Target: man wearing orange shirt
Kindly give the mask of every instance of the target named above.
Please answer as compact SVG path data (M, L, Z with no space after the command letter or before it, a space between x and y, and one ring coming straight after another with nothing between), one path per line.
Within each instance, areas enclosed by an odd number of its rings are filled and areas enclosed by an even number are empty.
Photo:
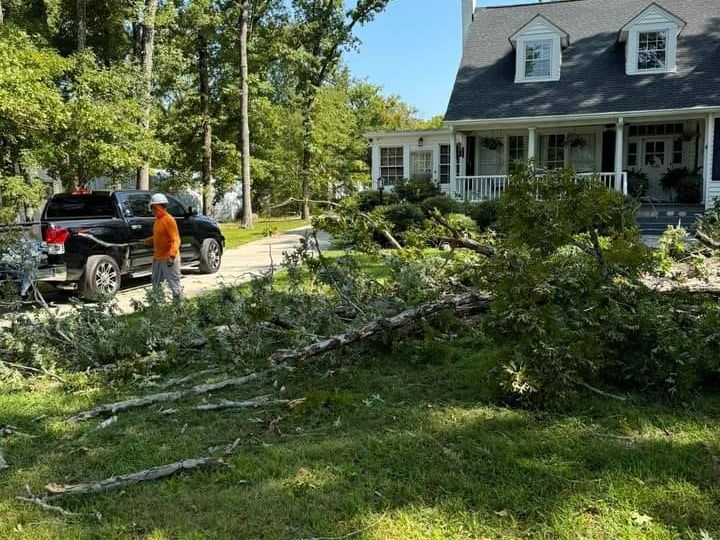
M168 200L165 195L158 193L153 195L149 204L152 211L156 218L153 228L153 236L147 239L146 243L153 246L154 254L152 268L152 284L155 289L159 288L163 282L167 282L176 303L182 299L180 247L180 237L176 221L167 211Z

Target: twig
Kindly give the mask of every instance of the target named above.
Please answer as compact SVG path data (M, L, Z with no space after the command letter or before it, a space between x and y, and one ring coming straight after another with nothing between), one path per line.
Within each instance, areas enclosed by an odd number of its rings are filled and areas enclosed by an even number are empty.
M627 401L627 398L625 397L610 393L604 391L594 387L584 382L580 382L579 385L597 394L602 396L611 398L622 401Z
M48 499L54 499L68 495L91 494L122 488L142 482L168 477L182 471L205 467L225 465L225 461L219 458L209 457L188 459L156 467L146 469L133 473L112 477L98 482L68 485L49 484L45 487L49 494Z
M382 516L364 528L353 531L344 535L337 536L315 537L311 537L302 540L341 540L355 536L356 536L373 528L386 518L386 513L383 513Z
M162 389L166 389L170 387L180 385L205 375L218 373L222 370L218 369L208 369L192 373L183 377L173 378L163 382L156 385L157 388Z
M436 313L447 309L456 310L472 305L485 310L489 305L491 298L488 294L468 293L460 295L446 297L403 312L393 317L376 320L356 330L333 336L325 340L319 341L299 349L281 350L273 354L270 359L272 364L277 365L299 361L344 347L375 335L397 329Z
M451 224L436 210L430 213L431 219L451 233L452 237L438 237L439 240L456 246L466 248L488 257L496 255L497 251L493 247L484 245L469 237L464 234L456 227Z
M27 497L16 496L16 499L36 505L45 510L55 512L67 517L72 516L79 516L80 514L68 511L61 507L48 504L44 499L36 496L31 492L30 488L26 484L25 488L27 493Z
M59 381L65 384L66 380L60 376L43 369L45 368L41 369L15 363L4 360L0 360L1 364L17 369L46 375Z
M197 385L189 388L170 392L151 394L141 397L113 403L99 405L90 410L79 413L69 419L73 422L79 422L108 413L112 414L126 409L142 407L159 402L172 401L189 396L207 393L223 389L232 386L238 386L243 385L260 378L265 373L252 373L241 377L226 379L214 383Z

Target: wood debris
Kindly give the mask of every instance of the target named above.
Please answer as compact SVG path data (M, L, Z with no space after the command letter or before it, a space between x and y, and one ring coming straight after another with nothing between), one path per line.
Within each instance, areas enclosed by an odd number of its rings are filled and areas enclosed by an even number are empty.
M61 507L49 504L43 499L34 495L27 484L25 487L27 495L27 497L17 496L16 499L22 501L30 503L40 507L40 508L60 514L66 517L82 515L77 513L71 512Z
M272 395L263 395L248 400L238 401L228 400L224 399L216 403L201 404L193 407L196 410L204 411L228 409L237 408L235 409L256 408L271 405L286 404L290 404L292 400L284 399L272 399Z
M164 465L150 468L129 474L116 476L96 482L66 485L60 484L48 484L45 488L49 494L44 500L50 500L69 495L93 494L122 488L139 483L168 477L180 472L200 468L222 466L226 464L222 459L213 457L202 457L204 458L187 459Z
M402 312L395 316L376 320L356 330L352 330L346 333L336 335L324 340L318 341L300 349L280 350L273 354L270 359L272 364L276 365L301 361L330 351L339 349L372 336L401 328L438 312L446 310L459 310L471 305L483 310L488 308L491 299L491 295L471 292L459 295L446 297Z
M119 411L146 406L156 403L177 400L185 397L207 393L220 390L233 386L240 386L256 380L263 376L263 373L251 373L241 377L226 379L214 383L202 384L185 389L181 389L176 391L151 394L142 397L134 398L123 401L99 405L92 409L77 414L69 419L73 422L78 422L106 414L113 414Z

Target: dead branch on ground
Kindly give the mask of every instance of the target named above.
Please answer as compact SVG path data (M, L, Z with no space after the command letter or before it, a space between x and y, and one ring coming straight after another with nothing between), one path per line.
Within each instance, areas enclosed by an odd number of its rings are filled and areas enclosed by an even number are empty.
M109 413L113 414L119 411L146 406L159 402L174 401L189 396L202 394L220 390L232 386L238 386L246 384L260 378L265 373L251 373L245 376L227 379L213 383L197 385L189 388L170 392L151 394L145 396L118 402L99 405L90 410L79 413L69 419L73 422L78 422Z
M96 482L66 485L49 484L45 487L49 495L45 500L50 500L69 495L92 494L123 488L139 483L168 477L182 471L199 468L219 466L227 464L222 459L213 457L203 457L183 460L165 465L150 468L124 475L116 476Z
M210 403L198 405L192 408L195 410L206 411L229 409L237 409L258 408L273 405L292 405L293 401L286 399L279 399L273 400L271 395L263 395L248 400L240 401L236 401L223 399L216 403Z
M695 237L699 241L704 245L710 248L715 249L720 249L720 241L714 239L708 235L699 230L696 230Z
M1 471L10 467L6 460L3 453L2 449L0 447L0 471Z
M28 485L25 485L27 496L28 497L16 496L16 499L22 501L30 503L40 507L40 508L60 514L65 517L78 516L82 514L71 512L59 506L51 505L41 498L33 494Z
M62 383L66 383L66 380L60 376L48 371L43 368L37 368L3 360L0 360L0 364L13 368L17 370L46 375Z
M470 293L447 297L404 311L399 314L389 318L378 319L356 330L333 336L327 339L313 343L303 348L277 351L270 358L272 364L277 365L301 361L330 351L339 349L372 336L401 328L438 312L450 309L454 311L462 309L468 306L475 306L479 309L486 309L492 299L489 294Z

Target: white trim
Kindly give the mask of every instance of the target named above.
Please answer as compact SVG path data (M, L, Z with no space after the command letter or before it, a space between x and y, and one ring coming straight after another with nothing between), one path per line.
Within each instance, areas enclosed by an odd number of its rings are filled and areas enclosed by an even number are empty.
M443 129L431 130L410 130L406 131L400 130L394 131L368 132L363 135L366 139L372 139L390 136L421 137L428 137L438 135L450 135L451 131L448 127Z
M657 121L662 121L663 117L673 117L693 114L703 117L709 113L720 113L720 107L708 107L702 106L679 109L665 109L641 111L619 111L603 113L582 113L571 115L558 115L532 116L490 119L476 119L445 121L444 124L449 127L461 127L465 126L470 129L476 128L491 129L495 126L526 124L530 123L535 124L546 122L556 122L560 125L570 125L574 123L589 122L607 123L608 119L615 119L619 116L623 116L626 120L633 118L657 118Z
M644 75L677 72L677 40L679 32L678 26L674 23L666 23L664 24L647 24L637 25L631 28L628 39L626 54L626 75ZM639 34L646 32L659 32L662 31L667 31L665 67L663 68L641 70L638 68L639 56Z
M455 130L451 127L450 131L451 133L450 147L450 185L451 187L455 185L457 174L457 144Z
M537 136L535 127L528 127L528 160L533 160L536 158L537 148Z
M713 184L713 164L714 158L713 154L714 150L714 138L716 134L714 133L715 121L715 115L709 114L706 119L704 138L703 171L705 202L707 207L712 206L713 201L711 195Z
M516 62L516 70L515 83L558 82L561 77L561 65L562 61L561 46L561 39L559 35L555 33L546 33L542 34L524 35L517 39ZM526 64L526 44L536 41L549 41L551 46L550 57L550 75L545 77L527 77L525 72Z
M615 150L614 163L615 185L615 189L624 192L626 187L622 186L623 180L624 151L625 145L624 141L625 135L624 117L619 117L616 122L616 131Z
M566 48L569 44L569 34L543 15L538 14L516 32L510 36L509 40L514 48L516 47L516 42L522 39L530 37L534 38L538 35L543 35L547 34L556 35L562 40L562 46Z
M658 4L654 2L644 9L636 16L627 23L621 28L618 40L623 43L628 39L628 34L632 27L641 24L673 23L682 31L687 24L684 20L678 17Z

